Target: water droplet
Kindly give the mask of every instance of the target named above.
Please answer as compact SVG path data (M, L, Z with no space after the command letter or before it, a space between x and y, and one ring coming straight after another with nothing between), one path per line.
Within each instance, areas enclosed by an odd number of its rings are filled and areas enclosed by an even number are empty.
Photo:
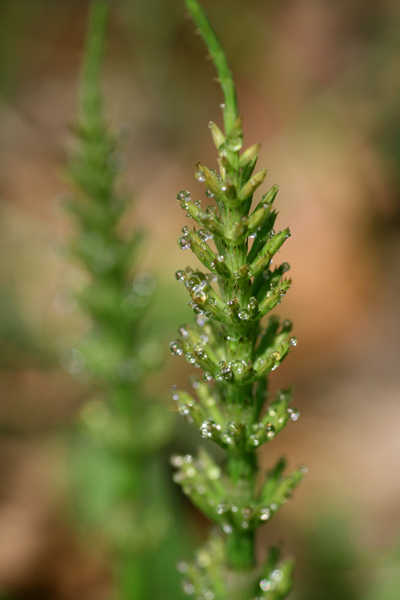
M205 303L207 299L207 295L202 291L198 291L193 295L193 299L197 302L195 303L203 304Z
M180 340L173 340L169 345L170 350L173 355L182 355L183 353L183 349Z
M185 338L189 337L189 332L187 328L187 325L181 325L183 326L179 327L178 332L183 338Z
M222 525L222 529L224 532L225 533L229 535L230 534L233 532L233 527L229 523L225 523Z
M177 270L175 274L175 278L176 280L181 282L185 281L186 277L185 271L181 270Z
M203 373L203 379L208 382L212 380L212 375L211 373L206 371L206 372Z
M222 514L229 511L229 506L226 502L222 502L218 505L217 510L217 514L221 515Z
M198 231L198 234L203 241L206 241L213 238L213 236L210 232L203 228Z
M250 314L249 314L248 310L244 309L240 309L238 313L239 318L243 320L247 320L250 318Z
M212 480L216 480L220 478L221 476L221 470L218 466L214 466L216 467L213 467L207 471L208 477Z
M290 270L290 266L289 263L285 262L281 264L281 266L284 273Z
M183 561L179 561L176 566L177 570L181 573L185 573L188 569L188 565L187 563Z
M271 512L269 508L262 508L260 511L260 519L263 521L265 521L269 519L271 515Z
M195 357L192 353L188 352L185 357L188 363L192 364L196 362L196 358Z
M259 446L260 442L258 438L254 435L250 435L249 437L249 441L251 445L255 447Z
M241 526L243 529L247 529L249 526L249 524L245 521L244 520L241 524Z
M181 249L186 250L186 249L190 249L191 245L190 240L187 236L181 236L178 240L178 245L179 245Z
M170 460L172 465L173 466L177 468L181 467L183 463L183 457L179 455L173 455Z
M243 516L245 519L249 519L251 515L251 508L249 507L243 507L241 512Z
M293 411L290 416L290 417L293 421L297 421L300 415L300 414L298 410L293 410Z
M204 598L206 600L214 600L214 593L210 590L205 590L207 591L203 592Z
M245 369L246 365L245 361L241 360L235 360L237 361L232 361L229 365L235 375L241 375Z
M221 441L228 445L232 444L233 441L231 437L226 434L223 434L221 437Z
M274 581L279 582L283 579L283 573L282 571L277 569L278 570L274 570L272 574L272 579L274 579Z
M193 306L193 310L195 314L200 316L204 315L204 311L201 307L196 304Z
M184 201L185 200L190 200L191 196L189 191L183 190L184 191L180 191L177 196L177 199L180 200Z
M199 170L195 173L195 177L197 180L197 181L201 182L201 183L205 181L205 176L203 172Z
M221 109L225 109L225 104L223 103L221 103L220 106Z
M191 583L187 581L183 581L182 584L182 588L185 593L189 595L193 594L195 590L194 586Z
M289 341L290 345L292 346L296 346L297 344L297 338L293 337L291 337Z
M213 198L214 196L214 195L211 190L207 189L206 188L205 195L209 198Z
M263 591L267 591L270 590L271 586L270 580L264 579L260 581L260 587Z
M213 433L213 421L209 420L205 420L202 424L199 429L200 433L203 438L211 438Z

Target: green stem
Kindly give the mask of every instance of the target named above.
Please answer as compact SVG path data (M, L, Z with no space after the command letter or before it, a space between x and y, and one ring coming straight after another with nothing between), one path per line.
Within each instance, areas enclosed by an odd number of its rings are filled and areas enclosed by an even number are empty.
M236 122L239 115L236 91L231 71L230 70L223 50L220 42L213 29L205 12L196 0L185 0L187 6L195 23L199 30L215 65L223 92L225 101L225 106L223 112L225 129L227 136Z
M256 562L255 551L255 532L253 531L243 532L235 530L227 537L226 547L228 564L230 568L236 571L243 571L251 569L255 566Z

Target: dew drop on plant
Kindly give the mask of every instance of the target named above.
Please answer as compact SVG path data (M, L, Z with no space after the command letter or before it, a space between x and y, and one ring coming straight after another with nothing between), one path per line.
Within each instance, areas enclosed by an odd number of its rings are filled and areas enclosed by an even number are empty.
M223 103L221 103L220 106L221 109L225 109L225 104Z
M195 590L194 586L189 582L185 581L183 582L182 583L182 588L185 593L189 595L193 594Z
M249 438L249 443L253 446L255 447L259 446L260 442L258 438L254 435L250 435Z
M189 228L188 226L184 226L183 228L182 226L182 233L184 234L188 234L189 232Z
M260 581L260 587L263 591L267 591L270 590L271 586L270 580L264 579Z
M298 410L293 410L293 411L290 416L290 417L293 421L297 421L300 415L300 414Z
M295 337L291 337L293 338L290 338L289 342L291 346L296 346L297 344L297 339Z
M287 319L283 321L282 326L283 328L288 329L292 327L292 321L288 319Z
M177 196L177 199L182 201L186 200L190 200L191 196L189 191L183 190L184 191L180 191Z
M214 196L214 195L211 190L207 189L206 188L205 195L209 198L213 198Z
M246 365L245 361L241 360L235 360L237 361L232 361L230 364L230 368L231 368L234 374L238 375L242 374L246 366Z
M202 291L197 291L193 296L194 301L199 304L203 304L205 303L207 299L207 295Z
M211 480L216 480L220 478L221 476L221 469L217 466L213 466L215 467L211 467L207 472L208 476Z
M181 467L183 463L183 457L179 455L173 455L170 460L172 465L173 466L177 468Z
M222 525L222 529L224 533L228 535L232 533L233 531L233 527L229 523L225 523Z
M195 356L192 353L188 352L185 357L188 363L193 364L196 360Z
M241 527L244 529L247 529L249 526L248 522L244 521L241 523Z
M229 511L229 506L226 502L222 502L218 505L217 510L217 514L221 515L222 514Z
M206 241L213 238L213 236L210 232L203 228L198 231L198 234L203 241Z
M173 386L170 392L170 397L171 395L172 400L177 401L178 401L180 396L179 397L179 392L177 390L177 386Z
M217 209L216 208L214 205L209 205L205 208L205 212L206 214L211 216L212 215L216 212Z
M247 320L250 318L250 314L249 314L248 310L244 309L240 309L242 310L239 310L238 315L241 320Z
M190 239L186 236L181 236L178 240L178 245L179 245L181 249L186 250L186 249L190 249L191 247Z
M183 561L179 561L176 566L178 572L183 573L187 572L188 568L188 564L187 563Z
M185 271L181 270L177 270L175 274L175 278L176 280L181 282L185 281L186 277Z
M206 371L206 372L203 373L203 379L208 382L212 380L212 375L211 373Z
M169 345L170 350L173 355L181 355L183 354L183 350L181 342L178 340L173 340Z
M205 176L203 172L199 170L195 173L195 177L197 180L197 181L201 182L201 183L205 181Z
M281 581L283 577L283 573L282 571L277 569L278 570L274 570L272 574L272 579L274 579L274 581L279 582Z
M290 270L290 266L289 263L285 262L283 264L282 262L281 268L282 266L282 271L285 272L289 271Z
M204 315L204 311L201 307L196 304L193 306L193 310L195 314L200 316Z
M266 507L267 508L262 508L260 511L260 518L262 521L266 521L270 518L271 514L270 509Z
M178 332L183 338L185 338L189 337L189 332L187 328L187 325L181 325L183 326L179 327Z

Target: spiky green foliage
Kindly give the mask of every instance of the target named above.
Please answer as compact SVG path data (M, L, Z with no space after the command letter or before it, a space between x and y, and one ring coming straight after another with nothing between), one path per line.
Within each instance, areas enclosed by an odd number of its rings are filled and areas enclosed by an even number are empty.
M271 440L291 421L298 419L298 412L291 407L292 391L291 387L277 391L276 398L268 398L267 387L269 374L279 366L297 341L289 335L293 324L274 315L262 326L261 319L281 302L291 285L291 280L284 277L290 265L272 266L273 259L290 235L289 228L277 232L273 231L276 215L273 205L279 187L273 186L251 210L254 195L266 177L266 168L254 174L259 147L258 143L242 152L243 136L234 83L221 46L203 10L196 0L186 0L186 4L215 64L225 100L223 107L224 132L214 123L208 124L218 153L219 172L198 163L194 177L206 187L205 195L216 202L203 209L199 201L192 201L189 191L181 191L177 197L180 206L195 223L194 227L184 227L177 244L183 249L190 249L202 264L202 268L181 270L176 273L176 279L184 284L191 297L189 303L196 316L196 325L180 327L178 338L169 345L173 354L184 355L188 362L203 369L204 373L193 385L197 398L186 392L175 389L171 393L182 415L199 429L202 436L217 443L226 453L226 461L222 469L205 450L201 450L198 458L175 456L172 463L178 468L175 480L198 508L219 527L219 534L200 552L194 565L180 568L187 573L183 586L187 593L206 600L249 599L282 600L292 589L293 561L280 559L279 549L272 548L262 565L256 562L255 535L258 528L271 519L286 501L303 477L303 468L284 476L286 464L282 458L268 474L260 473L256 451ZM212 239L214 248L207 242Z
M117 140L103 114L103 102L100 82L109 2L98 0L93 3L81 87L79 120L75 128L75 146L69 160L68 171L75 188L75 197L66 205L78 225L78 233L71 245L71 254L83 265L88 277L88 283L77 295L80 305L90 318L92 326L89 334L72 356L72 372L84 368L92 380L94 399L86 403L81 415L79 435L75 442L75 478L78 488L78 506L88 522L100 528L102 541L116 556L116 569L119 574L122 597L132 600L168 596L175 582L166 569L175 552L176 538L172 542L167 538L175 534L163 476L164 468L157 452L169 436L171 420L160 403L146 394L143 385L145 375L160 365L160 347L144 318L155 286L153 276L137 270L136 263L141 235L137 232L130 236L121 233L121 222L130 203L120 189L119 175L124 157L117 147Z

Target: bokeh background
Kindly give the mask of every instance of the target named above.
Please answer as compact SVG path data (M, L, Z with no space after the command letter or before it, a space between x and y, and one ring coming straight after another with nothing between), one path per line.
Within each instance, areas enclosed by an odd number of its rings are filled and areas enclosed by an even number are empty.
M278 228L290 225L293 234L281 254L291 265L294 286L279 312L293 320L299 345L274 376L274 385L293 382L302 417L261 454L266 467L282 452L293 467L303 463L309 466L307 481L260 538L260 554L264 544L283 539L286 551L298 557L297 584L292 600L397 600L400 596L400 417L399 343L400 259L400 4L394 0L203 0L227 52L237 84L247 146L262 140L260 163L269 167L268 182L280 184ZM81 532L71 509L68 482L68 445L65 434L88 395L87 382L63 370L63 354L81 339L87 325L68 294L83 281L80 268L66 259L63 249L74 230L61 205L68 186L63 169L76 109L79 74L89 3L84 0L1 0L0 11L0 586L9 598L66 600L114 598L108 558ZM125 162L124 183L134 191L134 204L125 225L128 230L140 226L148 232L142 252L142 268L157 277L158 291L151 313L165 349L178 326L191 318L185 293L172 274L196 260L175 245L185 218L173 199L181 188L202 196L202 188L192 177L196 160L213 167L216 157L207 126L209 119L221 123L221 94L201 40L195 35L180 0L114 0L103 86L110 122L119 133ZM173 383L184 386L190 366L166 353L165 369L147 385L169 405L166 394ZM189 451L200 442L180 423L167 451ZM194 546L203 540L204 522L187 503L185 512Z

